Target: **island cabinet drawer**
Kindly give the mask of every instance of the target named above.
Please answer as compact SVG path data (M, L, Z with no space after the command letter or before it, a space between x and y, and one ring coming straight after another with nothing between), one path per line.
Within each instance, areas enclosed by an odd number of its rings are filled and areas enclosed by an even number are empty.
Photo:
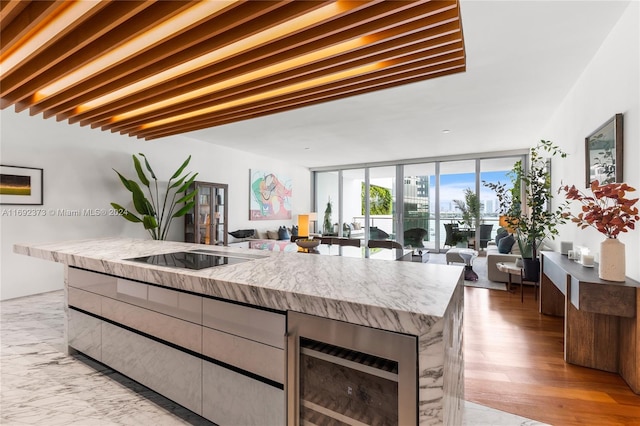
M113 297L118 300L188 321L198 324L202 324L202 297L170 289L142 283L121 278L117 278L116 292Z
M124 302L104 297L102 301L102 317L131 328L198 353L202 351L202 326L200 325Z
M198 414L202 414L202 359L117 326L103 321L102 326L102 362L121 373L133 379Z
M283 314L216 300L203 298L203 324L207 327L276 347L281 349L285 349L286 316Z
M117 278L112 276L70 267L68 270L68 286L81 289L91 292L112 297L116 294L116 288Z
M220 425L265 426L282 426L286 424L285 399L285 394L283 390L215 364L204 361L202 379L202 416Z
M67 315L68 324L67 329L67 341L69 346L99 361L102 361L102 346L101 342L102 338L101 329L102 320L85 314L74 309L69 309Z
M203 355L250 372L284 385L285 375L285 350L260 343L247 339L205 327L203 327L203 346L202 351Z
M97 315L102 315L101 304L102 296L94 293L71 287L68 288L68 305L72 306Z

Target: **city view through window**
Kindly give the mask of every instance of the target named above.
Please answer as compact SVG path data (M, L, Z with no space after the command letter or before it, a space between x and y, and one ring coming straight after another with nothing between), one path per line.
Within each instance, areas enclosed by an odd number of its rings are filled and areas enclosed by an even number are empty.
M316 204L319 222L323 222L327 204L331 200L331 229L327 231L318 226L318 231L352 238L371 239L391 239L403 242L405 246L446 249L454 245L476 247L475 241L482 229L486 246L487 235L494 237L498 228L500 207L495 193L484 185L482 181L510 183L509 171L522 156L475 160L466 160L340 170L327 172L315 172ZM447 238L447 228L453 226L461 229L464 236L461 241L452 241ZM396 176L403 176L397 184ZM367 192L369 196L367 210Z

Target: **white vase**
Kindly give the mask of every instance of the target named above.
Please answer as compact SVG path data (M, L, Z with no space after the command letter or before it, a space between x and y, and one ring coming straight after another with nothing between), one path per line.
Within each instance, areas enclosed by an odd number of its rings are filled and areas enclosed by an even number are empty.
M617 239L613 238L608 238L601 242L600 247L599 277L604 280L619 282L623 282L626 280L625 273L625 245Z

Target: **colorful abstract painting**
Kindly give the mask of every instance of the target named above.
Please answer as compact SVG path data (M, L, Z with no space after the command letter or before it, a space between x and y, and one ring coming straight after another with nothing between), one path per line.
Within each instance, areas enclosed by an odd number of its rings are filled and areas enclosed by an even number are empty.
M292 190L292 182L290 178L270 172L258 170L250 170L250 220L290 220L292 217L291 202Z

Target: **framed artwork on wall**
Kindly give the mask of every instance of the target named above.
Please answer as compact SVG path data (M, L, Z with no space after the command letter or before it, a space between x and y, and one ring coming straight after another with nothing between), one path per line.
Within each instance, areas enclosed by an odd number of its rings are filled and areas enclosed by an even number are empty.
M290 220L292 217L291 202L292 190L292 183L290 178L269 171L257 170L250 170L250 205L249 220Z
M585 138L585 156L586 164L585 168L586 176L586 187L590 187L591 181L598 180L601 184L605 184L623 181L623 114L618 113Z
M23 167L0 165L0 204L7 205L43 205L43 169L37 168Z

